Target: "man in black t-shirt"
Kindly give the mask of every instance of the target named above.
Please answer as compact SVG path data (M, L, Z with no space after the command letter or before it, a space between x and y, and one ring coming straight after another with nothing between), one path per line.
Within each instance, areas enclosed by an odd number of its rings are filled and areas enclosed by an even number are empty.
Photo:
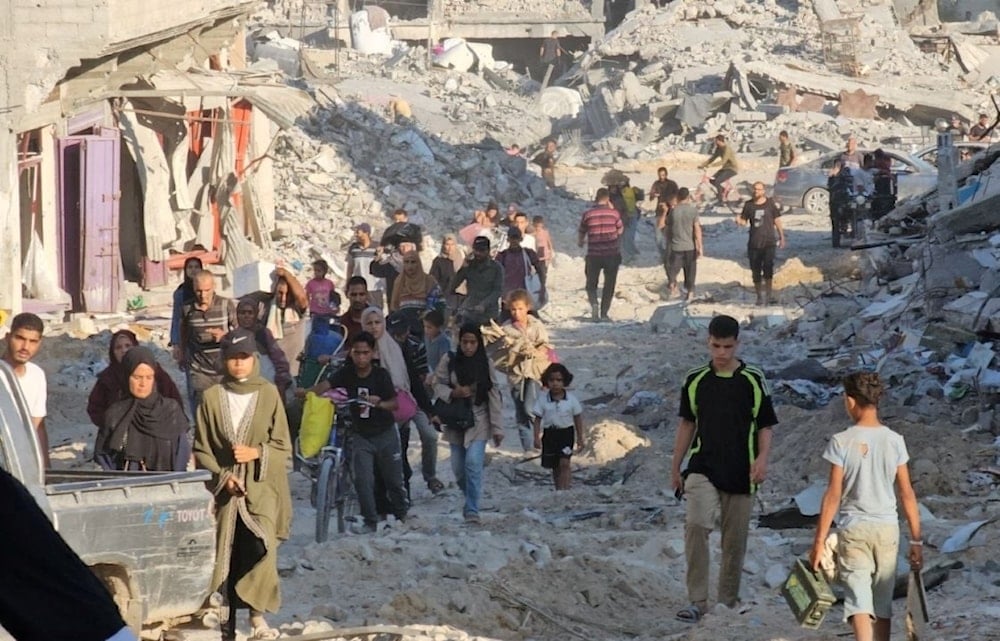
M735 358L740 324L733 317L721 315L710 321L708 343L711 358L710 363L688 371L681 391L680 420L675 439L672 464L672 484L676 496L686 495L685 551L687 568L686 584L690 604L677 613L677 619L696 623L707 610L710 556L708 542L710 532L718 527L721 532L722 549L717 600L731 609L738 603L740 582L749 526L753 495L766 476L773 427L777 422L767 383L761 370ZM682 474L682 463L686 457L689 462Z
M351 404L350 411L354 433L352 459L353 474L364 525L358 533L375 531L378 520L375 496L375 475L377 470L386 489L391 509L398 520L406 520L406 505L403 484L402 459L399 435L395 426L393 414L399 404L389 372L372 364L376 341L370 333L362 332L351 338L350 362L329 376L327 382L332 389L343 388L350 399L358 401Z
M15 638L20 640L135 641L136 637L126 626L108 590L57 532L26 488L6 471L0 469L0 566L0 624Z
M665 167L659 167L657 171L657 179L650 188L648 196L649 200L656 200L657 204L665 203L669 204L670 200L676 196L679 188L676 182L668 178L668 169Z
M989 129L987 114L979 114L977 123L970 128L968 136L969 140L974 141L983 141L988 142L989 140L987 133Z
M750 226L748 244L748 255L756 296L756 305L775 304L772 293L774 266L776 247L784 248L786 244L785 237L780 219L781 213L780 209L772 199L766 196L765 185L761 182L754 182L752 198L745 203L743 208L736 220L737 224Z

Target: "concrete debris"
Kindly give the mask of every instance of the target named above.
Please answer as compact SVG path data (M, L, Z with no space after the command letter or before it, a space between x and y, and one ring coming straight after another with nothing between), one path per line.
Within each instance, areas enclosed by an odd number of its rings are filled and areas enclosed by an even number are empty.
M849 118L873 120L877 118L877 114L876 107L879 101L879 95L869 94L860 88L852 92L845 90L841 90L839 94L839 100L837 108L838 115Z
M390 15L384 8L376 6L368 6L363 10L354 12L350 16L351 39L353 48L363 55L370 55L375 54L385 56L391 55L394 47L391 32L389 26Z
M480 17L484 14L516 14L552 18L587 17L591 15L591 0L572 0L548 3L540 3L534 0L441 0L441 12L445 17L454 18L461 16L473 16Z

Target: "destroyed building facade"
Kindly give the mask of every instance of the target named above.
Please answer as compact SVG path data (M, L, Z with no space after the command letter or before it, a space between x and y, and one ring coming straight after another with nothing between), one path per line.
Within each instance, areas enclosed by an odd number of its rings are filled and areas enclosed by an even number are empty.
M117 0L102 2L62 0L39 3L16 0L0 7L0 128L0 214L4 243L0 258L0 310L112 312L124 309L123 287L126 280L149 286L165 283L170 267L178 267L189 253L202 253L207 264L247 252L246 238L262 237L273 218L273 195L267 159L259 160L271 139L272 120L288 127L304 104L299 95L289 98L286 89L245 73L245 22L257 3L244 0L186 0L156 5Z

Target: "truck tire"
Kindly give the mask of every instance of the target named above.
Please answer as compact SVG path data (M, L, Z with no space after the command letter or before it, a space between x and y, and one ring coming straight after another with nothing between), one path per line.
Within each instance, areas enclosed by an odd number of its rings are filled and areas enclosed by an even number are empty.
M336 457L332 456L325 456L322 461L316 483L316 512L315 539L318 544L327 541L329 536L329 522L336 495L337 472Z
M132 594L128 583L126 570L118 566L108 565L97 565L90 568L105 585L127 626L138 635L142 629L141 608L132 607Z

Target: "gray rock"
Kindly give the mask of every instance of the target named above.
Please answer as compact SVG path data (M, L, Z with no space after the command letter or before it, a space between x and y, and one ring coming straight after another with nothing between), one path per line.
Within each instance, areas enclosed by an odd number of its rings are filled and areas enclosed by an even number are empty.
M789 571L787 567L783 565L770 565L766 571L764 577L764 582L766 586L772 589L780 587L787 578Z
M346 611L338 605L334 604L321 604L312 608L309 617L321 617L335 621L344 621L348 616Z
M668 558L675 559L683 557L685 553L685 545L683 539L671 539L664 543L663 552Z
M776 376L778 379L789 380L802 379L817 382L827 382L833 379L832 373L821 363L817 360L813 358L807 358L795 362L787 366L779 371Z
M325 621L306 621L303 630L303 635L309 635L324 632L330 632L334 630L334 627L329 623Z

